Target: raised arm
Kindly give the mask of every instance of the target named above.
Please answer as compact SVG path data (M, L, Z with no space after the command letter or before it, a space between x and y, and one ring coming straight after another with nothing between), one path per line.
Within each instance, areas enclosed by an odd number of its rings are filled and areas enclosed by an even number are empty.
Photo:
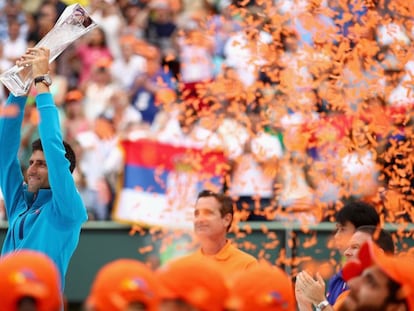
M48 169L49 182L53 195L54 206L57 207L55 211L58 216L62 216L62 221L82 222L86 220L86 210L83 203L76 186L70 170L70 162L65 156L66 153L61 132L58 113L49 89L47 78L44 82L35 82L35 87L37 91L36 102L40 117L39 132L45 158ZM32 65L33 78L43 77L49 73L49 50L45 48L31 48L25 56L23 65L26 63Z
M14 203L17 203L16 197L22 195L23 177L18 157L18 150L19 150L21 134L20 134L26 100L26 96L16 97L10 94L5 106L0 108L0 187L3 192L4 200L8 219L12 219L17 211Z

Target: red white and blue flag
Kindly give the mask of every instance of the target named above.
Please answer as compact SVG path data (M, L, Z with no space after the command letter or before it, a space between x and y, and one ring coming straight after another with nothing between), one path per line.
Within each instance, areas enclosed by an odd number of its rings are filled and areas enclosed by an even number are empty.
M132 223L137 223L150 226L159 226L173 228L190 228L192 225L193 209L198 192L204 189L219 191L223 188L224 177L227 167L227 160L222 151L207 151L195 148L189 148L162 143L147 139L142 139L135 141L122 141L125 163L122 189L118 193L113 218L118 221Z

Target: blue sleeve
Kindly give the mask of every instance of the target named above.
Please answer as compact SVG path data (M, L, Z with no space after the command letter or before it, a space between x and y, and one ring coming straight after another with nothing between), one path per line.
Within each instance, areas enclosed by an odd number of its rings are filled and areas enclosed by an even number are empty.
M5 106L0 114L0 186L3 193L7 216L9 220L13 218L15 214L21 212L16 210L19 201L18 198L23 195L23 177L18 157L18 152L20 145L21 132L20 134L26 100L26 96L16 97L11 94L8 98Z
M81 197L77 189L72 175L70 171L70 162L65 156L65 149L63 144L63 140L60 127L58 112L50 93L41 93L36 96L36 102L40 117L39 130L40 137L48 169L48 176L53 198L53 205L55 215L65 223L69 221L72 222L84 222L87 218L86 210Z

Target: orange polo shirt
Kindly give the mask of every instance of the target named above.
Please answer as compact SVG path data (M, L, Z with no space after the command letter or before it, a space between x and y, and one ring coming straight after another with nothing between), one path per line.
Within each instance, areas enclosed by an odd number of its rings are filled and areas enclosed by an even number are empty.
M227 241L224 247L215 255L209 256L203 254L201 248L192 254L188 255L196 258L200 260L205 260L207 257L213 260L223 269L221 269L225 277L233 277L233 275L239 272L247 269L257 264L257 259L253 256L239 249L231 244L230 241Z
M333 306L333 308L335 311L339 310L346 297L349 295L349 289L340 294L337 298Z

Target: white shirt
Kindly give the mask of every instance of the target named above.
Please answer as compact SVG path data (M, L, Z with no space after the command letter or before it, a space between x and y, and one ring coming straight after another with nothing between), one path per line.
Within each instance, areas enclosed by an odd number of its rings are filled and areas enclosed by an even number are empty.
M111 67L111 73L113 77L115 82L122 86L125 90L131 87L136 77L140 74L144 72L146 65L146 60L144 57L137 55L133 55L127 63L123 58L116 58Z

